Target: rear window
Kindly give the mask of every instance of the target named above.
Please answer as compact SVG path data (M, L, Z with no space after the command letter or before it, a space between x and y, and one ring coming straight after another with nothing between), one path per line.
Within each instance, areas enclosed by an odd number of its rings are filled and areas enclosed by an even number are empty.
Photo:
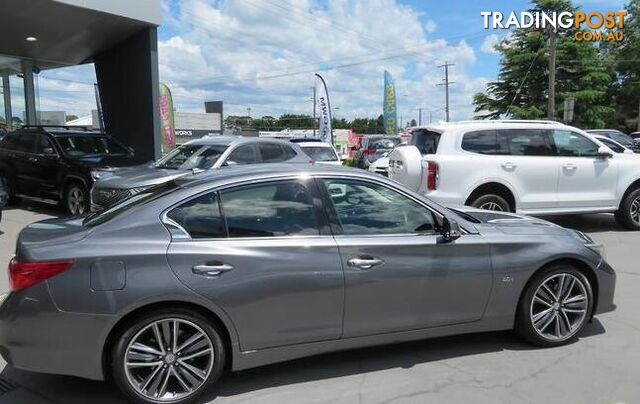
M313 146L303 146L303 151L311 158L316 161L338 161L338 157L334 151L331 147Z
M36 139L36 135L29 133L14 133L6 136L1 143L1 147L8 150L24 152L32 153L35 151Z
M57 141L64 154L74 157L80 157L90 155L126 155L130 153L125 147L112 138L104 136L82 135L66 135L64 136L56 136Z
M416 130L412 132L412 136L410 144L417 147L420 150L421 154L434 154L436 153L441 135L442 134L434 131L422 130Z

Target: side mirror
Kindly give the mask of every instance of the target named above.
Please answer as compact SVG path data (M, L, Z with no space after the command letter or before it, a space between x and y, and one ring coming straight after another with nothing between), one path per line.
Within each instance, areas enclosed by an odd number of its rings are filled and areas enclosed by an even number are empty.
M222 165L223 166L233 166L238 164L237 162L229 160L225 161Z
M600 146L598 149L597 154L598 157L603 158L609 158L613 156L611 152L608 148L604 146Z
M438 241L441 243L446 243L454 241L461 237L462 231L459 225L455 220L444 217L442 221L441 237Z
M625 148L623 152L623 154L634 154L634 151L630 149L626 148Z
M52 147L42 148L42 152L44 155L51 156L56 154Z

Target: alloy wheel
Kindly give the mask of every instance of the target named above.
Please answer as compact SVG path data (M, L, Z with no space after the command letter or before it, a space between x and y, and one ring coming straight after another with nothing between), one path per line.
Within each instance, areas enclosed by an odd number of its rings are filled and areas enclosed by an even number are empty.
M503 209L498 203L494 202L486 202L479 206L479 210L480 209L495 211L503 211Z
M69 189L67 196L67 204L69 211L72 215L82 215L85 211L85 196L83 190L76 186L74 186Z
M171 402L181 400L191 395L201 388L211 372L215 358L214 350L212 341L202 328L192 322L176 318L169 318L156 321L146 326L132 338L125 352L124 370L130 386L139 394L149 400L157 402Z
M630 214L631 218L636 224L640 225L640 196L636 197L631 204L630 210Z
M530 308L531 322L536 332L545 339L556 341L561 341L570 338L580 329L586 318L589 301L589 296L583 281L573 274L565 273L559 273L546 278L537 289L533 297Z

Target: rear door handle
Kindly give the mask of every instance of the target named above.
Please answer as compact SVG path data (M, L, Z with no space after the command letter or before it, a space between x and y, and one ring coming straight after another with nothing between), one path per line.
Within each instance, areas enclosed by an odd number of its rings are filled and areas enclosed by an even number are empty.
M379 258L370 256L361 256L359 257L352 258L347 261L349 266L365 270L370 269L378 265L384 264L383 260Z
M574 170L578 167L575 164L571 163L567 163L563 165L563 168L567 170Z
M506 163L502 163L502 167L507 170L512 170L516 168L518 166L512 162L504 162Z
M233 270L234 268L232 265L224 263L218 262L211 262L213 263L208 263L197 265L192 268L192 271L195 275L207 277L217 277L226 272Z

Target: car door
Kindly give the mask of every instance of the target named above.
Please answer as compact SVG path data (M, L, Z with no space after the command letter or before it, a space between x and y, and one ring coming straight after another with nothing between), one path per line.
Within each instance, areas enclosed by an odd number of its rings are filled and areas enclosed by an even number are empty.
M22 194L31 196L38 195L39 191L37 177L37 168L34 164L35 158L35 151L37 134L28 132L20 132L10 136L15 136L15 140L11 142L12 147L9 153L15 173L15 193Z
M59 180L62 168L59 156L53 144L47 135L43 134L39 134L37 139L36 152L31 161L33 165L35 180L37 184L38 193L44 197L56 197L58 194Z
M313 180L290 179L236 186L206 193L183 203L168 212L165 219L184 228L189 237L174 237L168 249L169 263L181 281L201 295L209 299L229 315L237 331L242 351L334 339L339 338L342 332L344 277L336 244L321 214L318 194Z
M489 246L479 234L465 234L453 243L439 243L439 214L406 194L387 185L369 180L325 177L319 180L325 195L325 205L329 207L328 216L332 218L334 231L345 273L345 295L344 338L433 327L475 321L482 318L491 289L492 271Z
M570 209L581 208L606 208L615 207L618 172L615 156L610 158L599 156L598 151L599 145L581 134L570 130L554 130L550 132L557 157L558 164L556 169L559 174L558 187L558 207Z
M555 208L557 204L556 192L558 179L557 160L553 155L551 146L543 130L536 129L496 129L499 144L505 142L509 153L498 158L498 176L506 181L516 196L516 207L517 211L524 210L535 211Z

